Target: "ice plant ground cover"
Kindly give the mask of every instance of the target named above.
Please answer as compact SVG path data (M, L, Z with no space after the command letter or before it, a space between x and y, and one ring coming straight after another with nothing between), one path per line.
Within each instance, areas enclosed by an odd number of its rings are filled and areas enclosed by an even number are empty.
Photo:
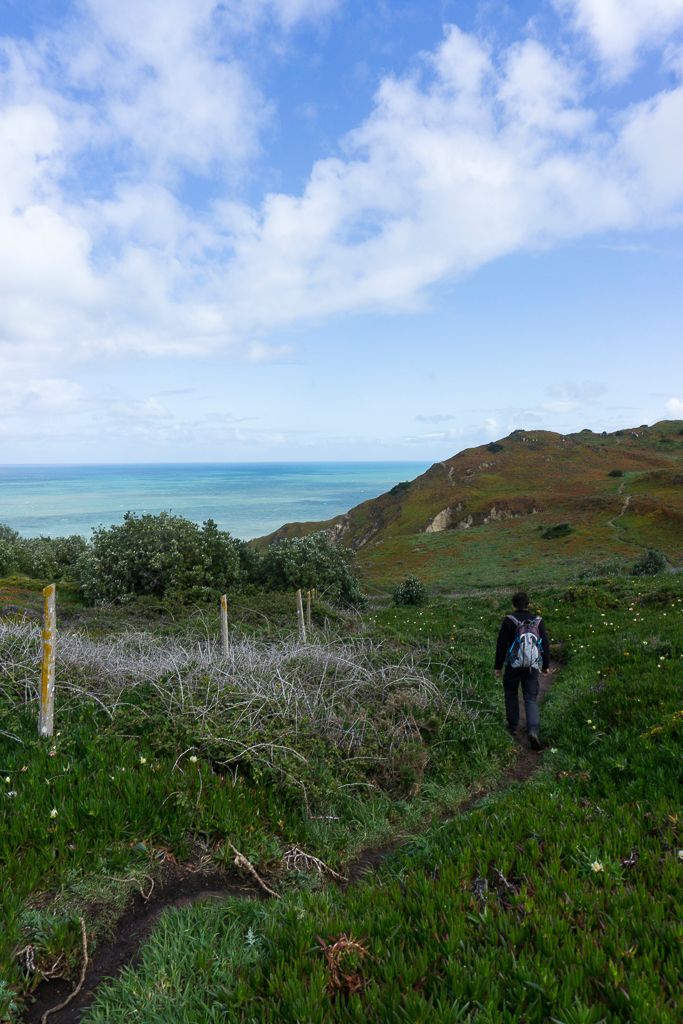
M144 604L124 609L90 610L67 605L58 636L56 734L49 743L36 736L36 690L40 652L39 621L16 610L0 619L0 770L0 860L4 883L0 900L4 927L0 943L6 1016L14 992L32 987L42 975L77 972L81 946L79 916L86 915L92 943L106 932L129 897L159 876L168 860L232 865L234 845L264 871L279 871L285 852L295 846L337 867L366 845L379 842L400 828L415 827L433 810L452 805L483 777L497 775L511 759L510 744L500 732L492 690L473 685L445 650L435 659L428 650L369 633L357 615L341 618L334 608L317 603L314 637L305 645L297 638L293 595L234 598L230 657L221 656L217 618ZM32 591L27 588L23 600L33 612ZM16 584L11 586L14 606L20 597Z
M2 1012L53 965L77 978L80 914L100 943L131 892L154 876L164 856L186 859L200 849L218 862L227 860L230 841L247 855L285 894L278 903L203 905L167 914L145 948L141 964L101 990L86 1019L91 1022L339 1021L617 1022L677 1021L681 860L680 812L681 678L683 671L683 579L668 574L649 581L619 578L536 595L565 664L544 708L543 731L547 749L535 780L498 793L459 817L454 810L468 791L500 774L514 753L501 725L500 685L491 674L491 646L508 594L406 608L379 609L341 620L306 647L245 609L243 630L237 626L233 665L222 663L215 648L211 621L161 622L153 631L119 617L111 633L93 612L62 637L57 737L51 746L34 739L35 625L17 618L1 625L0 735L2 906ZM342 870L359 850L400 831L416 837L363 882L341 891L317 875L286 871L282 855L294 845Z

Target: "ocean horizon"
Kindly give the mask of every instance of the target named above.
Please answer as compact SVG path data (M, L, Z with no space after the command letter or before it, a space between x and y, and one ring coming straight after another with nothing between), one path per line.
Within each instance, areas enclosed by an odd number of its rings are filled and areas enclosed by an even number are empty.
M363 501L377 496L403 480L410 480L426 470L431 463L419 461L385 461L317 462L165 463L121 463L38 465L0 465L0 521L25 537L81 535L89 538L93 528L121 523L125 512L158 514L163 511L185 517L197 523L213 518L219 527L244 540L264 535L291 521L323 521L343 513Z

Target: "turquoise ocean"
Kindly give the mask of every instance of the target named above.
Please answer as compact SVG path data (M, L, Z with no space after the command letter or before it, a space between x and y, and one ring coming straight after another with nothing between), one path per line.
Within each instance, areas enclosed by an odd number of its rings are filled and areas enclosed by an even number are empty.
M170 512L200 523L212 517L219 527L244 540L271 532L286 522L326 520L386 491L399 482L413 479L429 466L423 462L320 462L316 463L269 463L118 465L0 466L0 521L26 536L80 534L88 538L93 527L121 522L125 512L148 513Z

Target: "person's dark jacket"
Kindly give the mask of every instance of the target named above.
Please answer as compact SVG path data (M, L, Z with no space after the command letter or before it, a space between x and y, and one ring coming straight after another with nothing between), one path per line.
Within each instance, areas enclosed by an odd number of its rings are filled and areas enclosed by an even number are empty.
M501 670L504 666L507 654L515 638L517 626L507 615L502 622L498 636L495 663L495 670ZM542 645L542 667L544 671L548 669L550 664L549 653L549 639L542 617L539 626L539 632ZM535 618L537 613L529 609L521 610L515 609L509 614L514 616L519 623L526 620Z

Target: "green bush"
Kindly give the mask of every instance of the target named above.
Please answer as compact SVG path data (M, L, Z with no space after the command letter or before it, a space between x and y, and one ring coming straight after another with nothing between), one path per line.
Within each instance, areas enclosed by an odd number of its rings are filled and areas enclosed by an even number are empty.
M505 447L499 442L490 442L487 446L487 450L493 453L501 452Z
M128 511L122 524L94 530L91 543L78 562L78 580L86 600L92 603L107 601L125 601L137 596L202 599L232 589L242 581L241 544L208 520L200 527L186 519L166 513L140 515Z
M345 605L360 605L363 599L358 581L352 569L353 555L349 550L333 542L325 532L319 532L305 537L285 539L272 544L263 555L258 570L259 581L269 589L280 590L303 588L318 588L330 599Z
M607 474L611 477L615 477L615 478L624 476L624 471L620 469L613 469Z
M393 601L395 605L411 605L415 606L424 604L427 599L427 591L423 582L413 575L408 575L405 580L396 587L393 594Z
M543 539L555 539L569 535L572 531L572 527L569 523L565 522L550 527L544 530L541 535Z
M78 562L88 548L86 540L78 534L67 537L43 537L22 539L20 543L20 552L19 571L32 578L51 580L74 579Z
M17 571L19 567L20 553L20 543L21 539L18 533L4 524L0 524L0 575L7 575L8 573Z
M390 489L389 494L393 495L397 495L406 492L410 487L410 481L401 481L395 485Z
M43 536L35 538L23 538L8 526L0 524L0 574L17 573L43 580L53 580L74 579L77 563L87 549L88 545L84 538L79 535L53 538Z
M648 549L645 553L633 566L632 570L632 575L637 576L642 576L655 575L666 570L667 566L667 562L663 553L655 549Z

